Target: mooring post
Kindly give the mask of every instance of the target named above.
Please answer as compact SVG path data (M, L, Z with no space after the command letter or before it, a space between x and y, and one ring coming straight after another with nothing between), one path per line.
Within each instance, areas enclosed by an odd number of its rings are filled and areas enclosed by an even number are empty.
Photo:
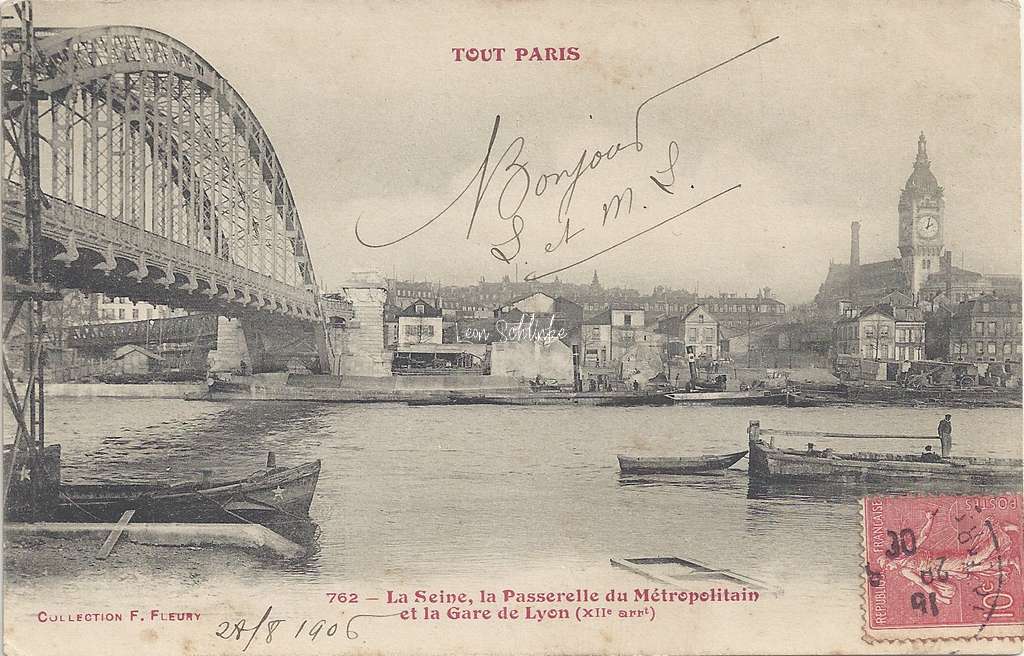
M268 451L267 462L267 466L266 464L267 469L272 469L276 467L276 454L272 451Z

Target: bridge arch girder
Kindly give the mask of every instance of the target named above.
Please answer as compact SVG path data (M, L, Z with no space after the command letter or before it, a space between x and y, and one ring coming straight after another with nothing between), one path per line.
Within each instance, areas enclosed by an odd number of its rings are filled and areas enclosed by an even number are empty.
M183 43L161 32L131 25L43 31L37 43L43 74L38 86L50 98L49 109L44 108L41 132L49 127L50 172L48 193L70 204L120 220L317 296L316 280L295 202L281 163L262 125L238 92L207 61Z

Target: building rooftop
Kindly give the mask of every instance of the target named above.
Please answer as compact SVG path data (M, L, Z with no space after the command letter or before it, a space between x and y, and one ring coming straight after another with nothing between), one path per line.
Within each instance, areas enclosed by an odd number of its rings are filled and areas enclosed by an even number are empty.
M441 309L435 306L429 302L422 299L416 299L402 310L398 315L400 317L442 317ZM417 310L422 306L422 311Z

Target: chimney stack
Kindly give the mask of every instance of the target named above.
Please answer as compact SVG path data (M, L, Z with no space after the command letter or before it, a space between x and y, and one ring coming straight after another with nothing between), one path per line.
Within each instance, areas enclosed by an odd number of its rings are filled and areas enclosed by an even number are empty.
M945 293L947 298L947 302L952 303L952 279L953 277L952 252L947 250L942 254L942 269L945 276Z
M851 224L851 237L850 264L851 268L855 267L859 267L860 263L859 242L859 235L860 225L859 221L853 221Z

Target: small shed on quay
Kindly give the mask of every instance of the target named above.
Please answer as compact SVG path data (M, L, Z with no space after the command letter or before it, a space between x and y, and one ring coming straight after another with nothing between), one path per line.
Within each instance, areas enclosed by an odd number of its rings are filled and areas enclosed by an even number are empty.
M164 361L163 357L139 345L129 344L116 349L113 356L114 366L114 372L122 374L144 374L159 370Z

